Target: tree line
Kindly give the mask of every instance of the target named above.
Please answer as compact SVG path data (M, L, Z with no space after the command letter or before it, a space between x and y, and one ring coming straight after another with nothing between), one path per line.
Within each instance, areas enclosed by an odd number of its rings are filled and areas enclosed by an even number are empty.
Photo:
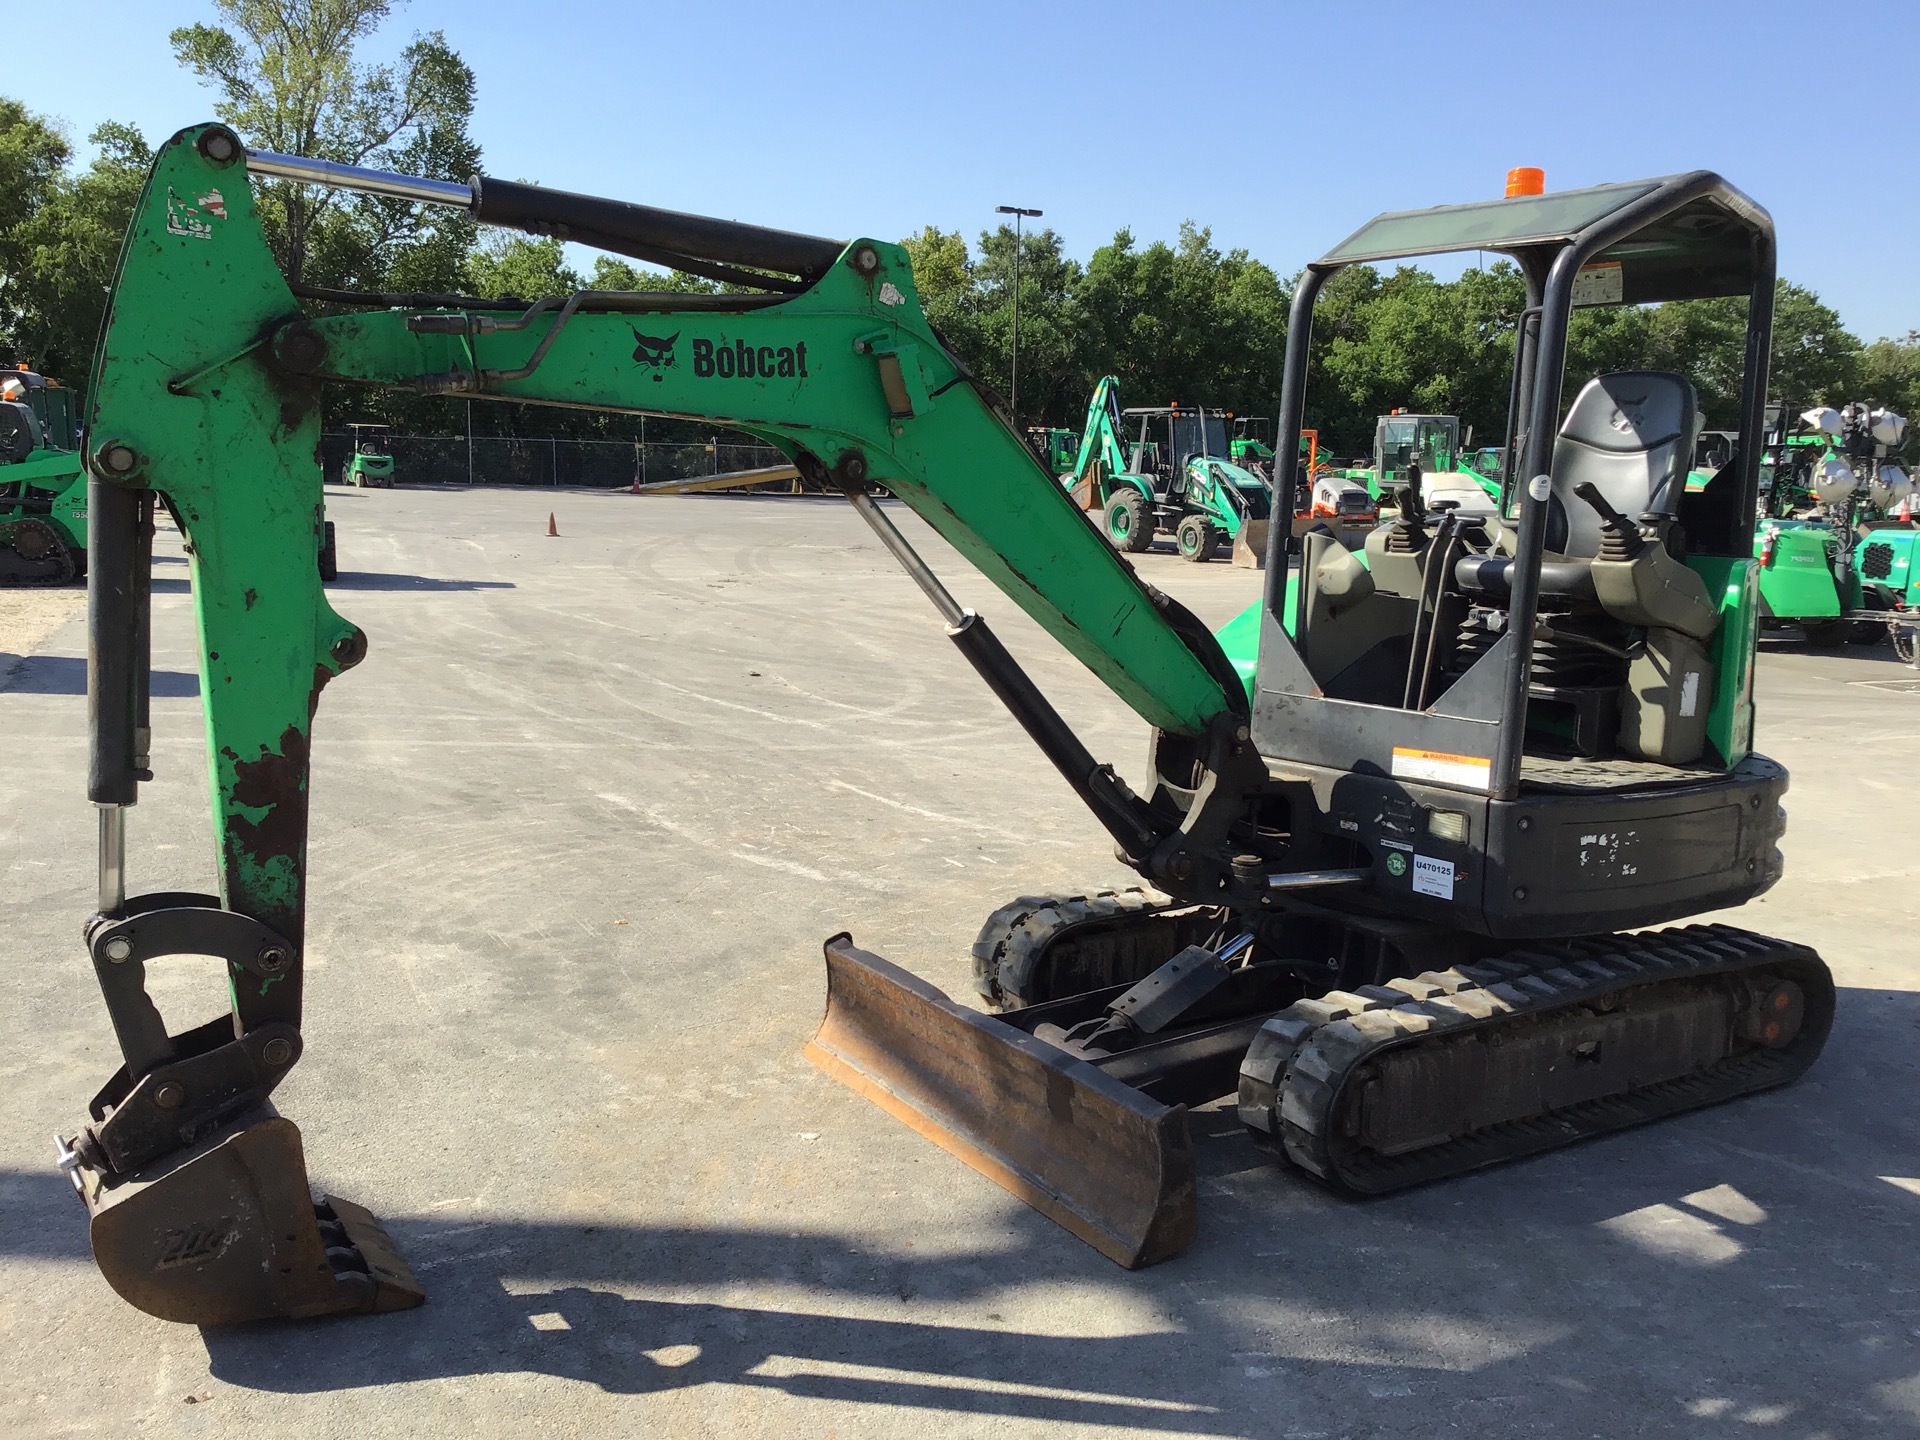
M904 240L928 318L959 359L1027 422L1078 426L1095 380L1115 374L1126 404L1185 402L1262 416L1276 409L1294 277L1238 249L1220 250L1206 228L1187 222L1175 241L1141 241L1125 228L1080 263L1051 227L1019 236L1005 224L968 239L931 225ZM218 21L173 31L173 56L212 89L216 114L256 147L461 182L480 168L480 149L470 136L477 77L438 31L414 37L393 64L362 64L354 53L390 16L394 0L211 0ZM1416 267L1347 269L1326 285L1317 308L1309 419L1335 453L1365 450L1377 415L1395 408L1456 414L1490 440L1502 425L1524 280L1502 260L1444 280ZM70 140L53 122L0 95L0 355L84 385L120 243L152 157L149 139L127 124L107 120L88 135L95 156L82 168ZM600 256L583 275L556 241L480 231L461 213L269 181L258 185L259 215L289 279L353 292L411 291L533 298L583 288L706 291L712 283ZM1745 303L1733 299L1578 312L1569 341L1572 374L1640 366L1676 370L1695 378L1707 426L1725 429L1737 412ZM1782 279L1777 292L1771 391L1798 407L1866 400L1920 418L1920 331L1863 344L1812 291ZM417 430L456 429L467 422L456 401L333 394L328 419L382 419ZM629 435L624 418L486 404L479 428L498 434ZM1018 272L1019 395L1008 396Z

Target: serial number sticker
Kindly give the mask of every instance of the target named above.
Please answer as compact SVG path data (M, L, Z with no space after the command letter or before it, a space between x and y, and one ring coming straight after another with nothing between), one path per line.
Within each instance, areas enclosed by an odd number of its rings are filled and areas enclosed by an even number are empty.
M1448 900L1453 899L1455 868L1452 862L1416 854L1413 861L1412 880L1412 892Z
M1429 782L1484 791L1491 789L1491 762L1488 758L1432 751L1407 747L1394 747L1391 770L1394 778Z
M1574 306L1609 305L1622 303L1624 293L1622 262L1615 261L1589 264L1581 267L1574 278L1571 300Z

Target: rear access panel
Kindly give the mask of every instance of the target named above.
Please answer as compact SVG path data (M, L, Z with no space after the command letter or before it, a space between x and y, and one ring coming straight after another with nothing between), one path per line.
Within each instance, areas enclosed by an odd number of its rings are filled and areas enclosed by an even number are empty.
M1729 772L1693 783L1653 788L1550 790L1524 786L1518 799L1491 804L1484 906L1490 933L1516 938L1591 933L1649 926L1743 903L1769 888L1780 875L1779 843L1786 827L1781 803L1789 780L1783 766L1752 754Z

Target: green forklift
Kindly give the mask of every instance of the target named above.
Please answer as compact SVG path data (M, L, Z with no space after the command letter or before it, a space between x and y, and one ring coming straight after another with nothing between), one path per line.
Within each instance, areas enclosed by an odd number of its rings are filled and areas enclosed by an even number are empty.
M389 425L361 421L349 425L351 449L343 473L343 482L351 486L370 488L391 488L394 481L394 461L390 450Z
M78 395L23 365L0 373L0 586L59 586L85 575L87 559L87 485L79 443L80 404Z

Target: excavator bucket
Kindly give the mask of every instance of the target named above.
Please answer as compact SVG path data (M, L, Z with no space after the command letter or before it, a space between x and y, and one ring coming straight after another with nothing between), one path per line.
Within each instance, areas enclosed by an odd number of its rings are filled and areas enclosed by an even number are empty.
M1266 520L1248 520L1243 522L1233 541L1231 549L1231 562L1236 566L1253 569L1265 569L1270 523Z
M844 933L825 942L828 993L825 1017L805 1052L809 1060L1122 1265L1136 1269L1176 1255L1193 1241L1197 1227L1197 1196L1186 1106L1161 1104L1067 1053L992 1017L953 1002L942 992L878 956L860 951Z
M90 1214L91 1243L99 1267L118 1294L138 1308L163 1320L217 1326L273 1318L305 1318L339 1312L379 1312L410 1308L424 1302L424 1292L380 1225L363 1208L331 1196L317 1203L311 1195L298 1127L264 1106L223 1126L196 1146L124 1179L107 1177L82 1164L72 1172Z

